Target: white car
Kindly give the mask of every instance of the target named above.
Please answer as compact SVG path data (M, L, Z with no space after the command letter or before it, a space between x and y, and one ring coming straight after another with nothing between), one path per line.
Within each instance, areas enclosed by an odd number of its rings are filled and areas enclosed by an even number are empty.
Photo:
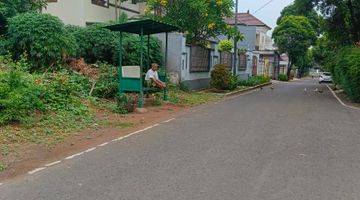
M319 83L328 82L332 82L332 78L330 73L329 72L325 72L321 74L319 78Z

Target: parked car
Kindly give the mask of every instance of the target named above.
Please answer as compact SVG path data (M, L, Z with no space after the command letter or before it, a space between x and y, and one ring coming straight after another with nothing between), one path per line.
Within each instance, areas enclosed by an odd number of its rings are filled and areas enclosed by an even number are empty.
M319 77L319 83L328 82L332 82L332 80L331 73L327 72L322 73Z

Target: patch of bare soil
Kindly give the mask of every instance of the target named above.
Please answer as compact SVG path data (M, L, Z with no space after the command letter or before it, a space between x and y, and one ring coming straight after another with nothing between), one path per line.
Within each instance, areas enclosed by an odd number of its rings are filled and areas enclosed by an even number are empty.
M55 161L62 159L67 156L86 150L95 146L119 137L124 136L130 133L148 126L171 118L183 111L187 110L187 107L178 106L170 104L168 104L158 107L147 107L148 112L141 114L131 114L123 115L110 113L104 110L99 110L96 114L97 119L106 119L104 124L100 124L88 129L84 130L65 139L65 141L50 149L45 146L41 146L34 144L25 144L17 147L16 155L6 159L11 162L5 171L0 174L0 181L3 180L21 176L29 171Z

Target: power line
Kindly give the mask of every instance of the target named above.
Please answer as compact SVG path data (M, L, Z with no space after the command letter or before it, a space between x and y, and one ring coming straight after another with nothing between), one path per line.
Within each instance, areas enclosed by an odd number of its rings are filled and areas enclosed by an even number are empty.
M259 11L261 10L274 1L275 0L271 0L269 1L262 6L253 13L254 14L255 14Z

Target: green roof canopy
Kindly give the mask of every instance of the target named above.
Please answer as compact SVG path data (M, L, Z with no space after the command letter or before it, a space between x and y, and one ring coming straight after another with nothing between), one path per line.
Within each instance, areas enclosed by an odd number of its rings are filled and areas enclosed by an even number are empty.
M143 19L145 20L141 20L131 21L126 23L118 24L108 26L104 27L111 30L111 31L128 32L128 33L141 34L141 29L143 29L143 33L144 35L148 35L160 33L177 31L180 29L179 28L175 26L162 22L157 21L150 19Z

